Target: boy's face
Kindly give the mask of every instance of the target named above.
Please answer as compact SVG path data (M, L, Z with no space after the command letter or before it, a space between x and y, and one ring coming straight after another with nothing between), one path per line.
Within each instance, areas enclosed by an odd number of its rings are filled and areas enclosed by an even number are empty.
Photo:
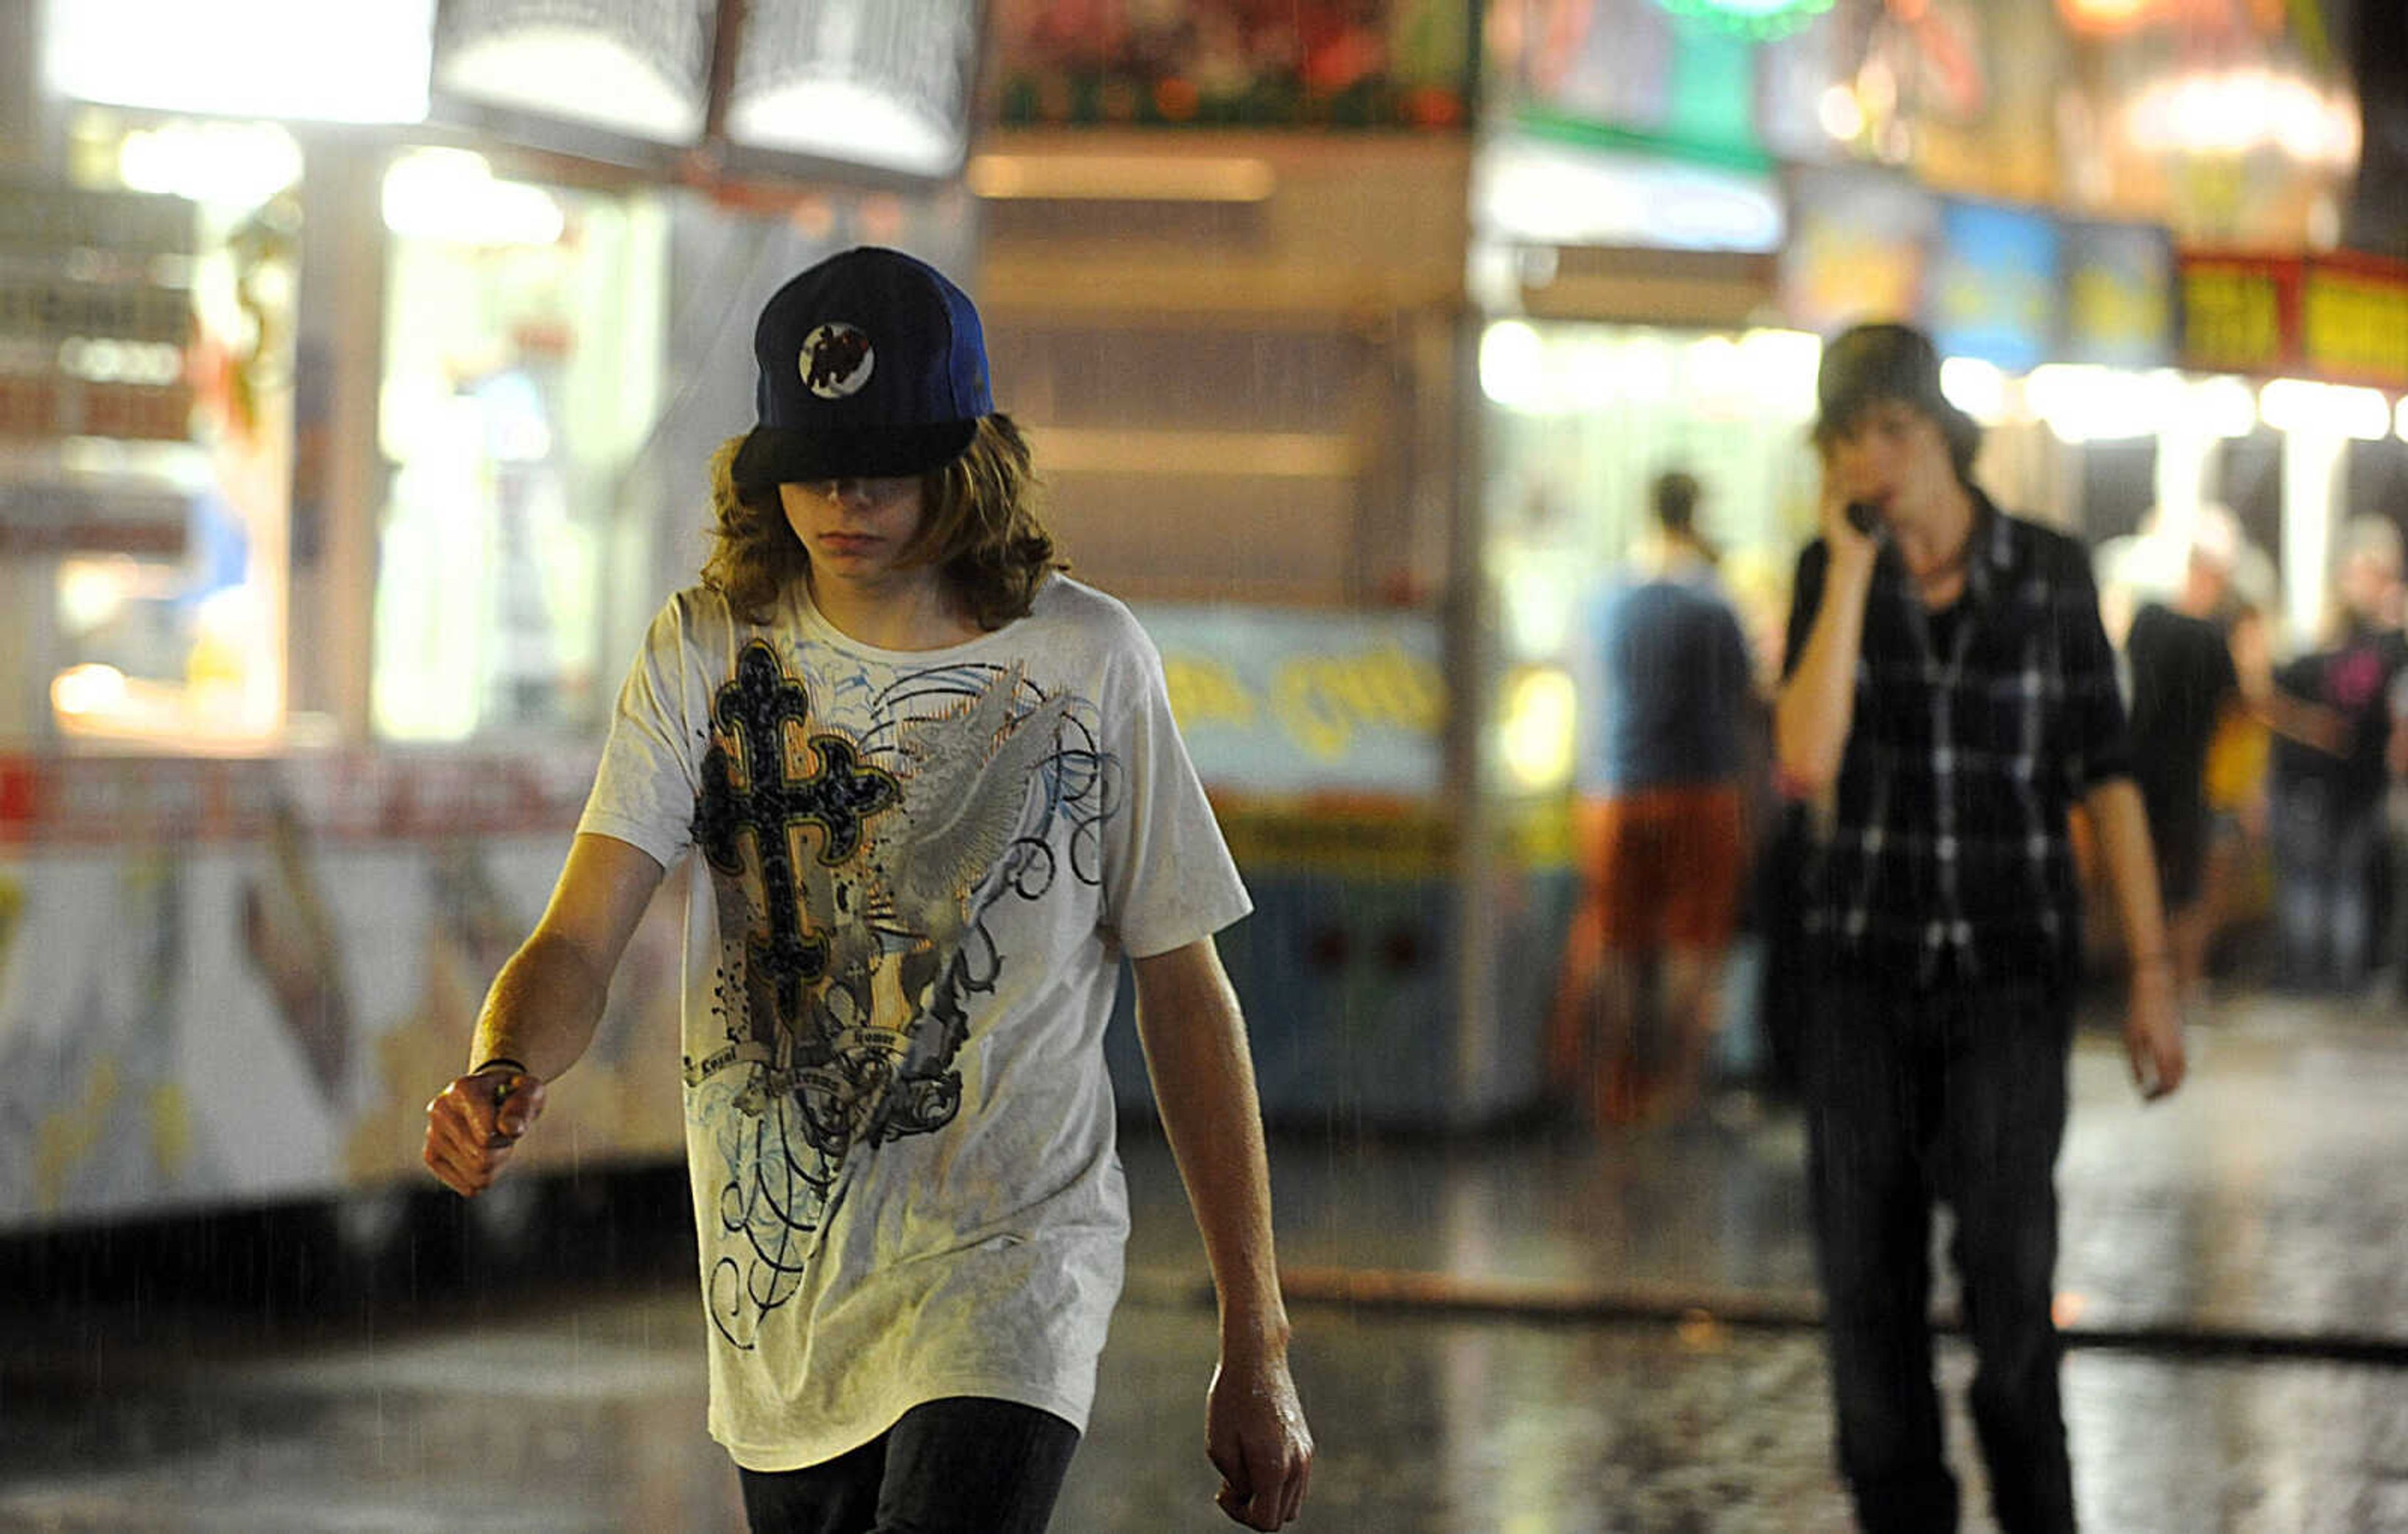
M1891 525L1914 525L1929 518L1943 502L1956 478L1947 441L1937 420L1914 405L1900 399L1874 399L1826 440L1825 464L1835 488L1845 500L1872 502Z
M809 554L816 575L859 584L877 584L902 569L901 558L921 528L925 513L921 478L914 476L781 483L779 491L786 519Z

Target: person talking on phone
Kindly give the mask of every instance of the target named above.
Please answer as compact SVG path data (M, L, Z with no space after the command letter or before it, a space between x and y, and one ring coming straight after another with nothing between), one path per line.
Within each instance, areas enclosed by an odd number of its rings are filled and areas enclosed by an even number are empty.
M2009 1534L2055 1534L2076 1527L2052 1302L2058 1220L2053 1171L2063 1134L2082 927L2070 811L2086 810L2132 962L2124 1037L2139 1090L2158 1098L2182 1083L2186 1058L2151 845L2087 553L2075 539L2001 511L1971 477L1981 428L1946 398L1930 338L1901 323L1866 323L1827 345L1817 379L1822 534L1799 556L1774 729L1784 788L1813 805L1804 916L1809 977L1800 1059L1812 1203L1834 1394L1838 1459L1865 1531L1956 1529L1959 1491L1945 1463L1927 1312L1932 1205L1951 1206L1966 1327L1978 1357L1970 1398L1999 1527Z

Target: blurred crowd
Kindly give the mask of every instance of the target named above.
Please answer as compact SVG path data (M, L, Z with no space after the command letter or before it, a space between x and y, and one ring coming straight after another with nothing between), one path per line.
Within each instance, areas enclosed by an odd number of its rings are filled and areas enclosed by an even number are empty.
M2218 986L2372 1002L2393 986L2408 1007L2408 591L2400 527L2386 514L2363 511L2339 528L2315 633L2286 637L2272 555L2246 538L2230 510L2207 503L2176 519L2159 508L2135 534L2103 540L2093 552L2101 615L2117 652L2138 783L2146 805L2178 984L2191 1020L2210 1019ZM1739 1110L1793 1086L1797 977L1791 891L1802 848L1801 808L1779 782L1769 740L1787 598L1754 562L1732 568L1702 530L1711 488L1686 469L1667 470L1650 487L1651 524L1587 605L1584 723L1574 815L1583 889L1549 1025L1547 1064L1558 1108L1604 1124L1679 1123ZM2085 948L2096 971L2114 967L2122 940L2087 827L2075 824L2086 887ZM1633 828L1661 840L1676 824L1687 831L1677 864L1628 853ZM1634 619L1653 609L1643 660L1628 653Z

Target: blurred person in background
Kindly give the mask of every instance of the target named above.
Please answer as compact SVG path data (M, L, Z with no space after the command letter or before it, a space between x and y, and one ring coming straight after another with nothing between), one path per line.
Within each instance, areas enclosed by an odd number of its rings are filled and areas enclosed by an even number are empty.
M1125 953L1160 1112L1199 1223L1220 1304L1221 1355L1207 1398L1206 1443L1230 1518L1269 1531L1297 1515L1313 1451L1286 1361L1289 1329L1276 1279L1264 1144L1241 1016L1211 937L1249 904L1169 712L1159 656L1124 606L1062 574L1037 512L1025 441L991 402L980 320L966 295L932 268L892 251L853 250L801 273L768 300L755 333L757 426L712 460L716 541L700 583L669 600L627 675L594 789L547 913L495 979L475 1029L469 1068L429 1103L425 1163L464 1197L487 1188L592 1037L617 959L666 868L693 852L683 1018L687 1152L702 1248L713 1434L735 1458L754 1530L1042 1530L1084 1425L1121 1274L1128 1211L1100 1042Z
M2227 709L2211 738L2202 770L2202 797L2207 809L2208 841L2201 879L2200 926L2203 946L2202 969L2213 971L2218 940L2228 930L2270 915L2272 885L2268 834L2267 789L2275 721L2284 720L2292 731L2314 730L2317 712L2300 709L2273 688L2272 674L2273 621L2264 604L2237 589L2229 605L2225 632L2239 685L2242 707Z
M1805 918L1811 986L1800 1048L1811 1199L1827 1316L1840 1464L1864 1530L1943 1534L1958 1526L1958 1486L1945 1461L1928 1313L1932 1203L1949 1203L1967 1328L1978 1360L1970 1398L1999 1527L2012 1534L2072 1530L2076 1522L2058 1381L2061 1348L2051 1310L2058 1221L2053 1173L2065 1123L2082 922L2069 814L2079 804L2093 820L2132 966L2124 1036L2135 1082L2152 1098L2181 1084L2185 1056L2144 810L2133 781L2125 714L2086 552L2074 540L2000 510L1970 477L1981 428L1944 396L1930 339L1908 326L1856 326L1827 346L1817 379L1822 535L1800 555L1774 731L1784 784L1816 807Z
M2214 734L2241 688L2232 651L2221 622L2238 536L2229 514L2213 507L2200 508L2179 584L2170 602L2145 601L2133 616L2124 642L2130 694L2129 727L2134 778L2146 810L2179 996L2195 999L2203 988L2210 915L2203 886L2211 827L2205 795L2206 760Z
M2387 879L2384 807L2398 723L2393 699L2408 672L2408 643L2399 629L2401 536L2388 518L2368 515L2350 519L2341 533L2335 567L2334 617L2328 644L2273 669L2272 683L2289 710L2308 722L2299 728L2277 727L2270 762L2269 828L2274 861L2278 987L2300 994L2350 996L2361 992L2374 963Z
M1652 484L1653 526L1595 604L1588 631L1595 707L1580 767L1576 822L1584 890L1570 931L1548 1054L1555 1090L1582 1099L1599 1123L1682 1117L1697 1108L1720 1006L1719 980L1736 917L1743 854L1742 714L1753 699L1753 667L1742 625L1714 581L1715 552L1696 525L1703 489L1690 473L1664 472ZM1660 1005L1643 1005L1652 973Z

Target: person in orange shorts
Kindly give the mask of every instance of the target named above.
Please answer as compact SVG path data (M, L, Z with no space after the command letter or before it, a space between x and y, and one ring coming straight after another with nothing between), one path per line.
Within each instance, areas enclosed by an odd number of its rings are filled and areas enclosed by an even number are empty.
M1742 862L1741 722L1754 689L1748 645L1738 619L1714 581L1714 552L1695 526L1701 487L1690 474L1663 473L1652 487L1656 526L1636 551L1630 568L1603 591L1593 612L1594 722L1584 752L1575 824L1584 892L1573 920L1548 1053L1553 1086L1565 1097L1584 1097L1601 1123L1683 1117L1696 1106L1720 1003L1719 978L1735 920ZM1651 967L1660 1005L1643 1006Z

